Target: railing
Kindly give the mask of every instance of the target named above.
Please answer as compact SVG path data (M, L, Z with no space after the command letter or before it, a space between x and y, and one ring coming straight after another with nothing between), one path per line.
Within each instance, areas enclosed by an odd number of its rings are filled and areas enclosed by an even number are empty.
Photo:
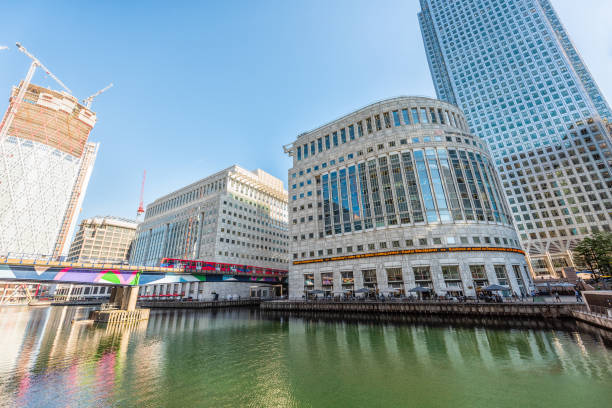
M73 262L64 260L67 257L55 257L48 255L17 253L8 253L4 254L0 254L0 264L12 264L39 265L63 267L106 269L133 270L142 270L150 272L160 272L180 274L234 275L251 276L275 278L281 278L287 275L279 275L259 274L248 272L198 271L197 269L189 270L184 267L160 267L131 265L124 263L109 263L102 260L98 260L94 262Z
M594 314L598 314L609 318L612 318L612 308L605 307L603 306L589 305L588 307L590 312Z

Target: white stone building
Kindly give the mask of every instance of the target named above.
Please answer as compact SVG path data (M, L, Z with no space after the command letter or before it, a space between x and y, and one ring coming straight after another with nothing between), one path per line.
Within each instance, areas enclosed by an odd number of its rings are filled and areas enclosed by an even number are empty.
M434 99L419 97L399 97L372 104L300 136L284 149L293 159L293 168L289 170L290 250L292 261L289 272L289 297L300 298L315 288L329 293L344 293L368 287L384 292L406 293L418 286L431 288L432 293L474 296L477 288L494 284L509 285L514 293L528 292L531 284L526 262L503 195L485 144L469 132L463 113L456 106Z
M288 270L287 192L281 180L259 169L252 172L235 165L160 198L147 206L144 221L139 225L129 263L135 265L159 266L163 258L197 260L283 270ZM237 282L215 282L211 281L198 284L175 283L153 288L147 287L147 293L185 293L185 297L206 298L214 291L220 294L248 296L253 285Z

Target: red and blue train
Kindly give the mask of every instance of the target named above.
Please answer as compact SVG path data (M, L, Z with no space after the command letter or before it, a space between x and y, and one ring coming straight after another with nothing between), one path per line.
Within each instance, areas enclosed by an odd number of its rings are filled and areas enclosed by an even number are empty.
M179 268L188 272L201 273L237 274L253 275L258 276L269 276L286 277L288 272L287 270L259 267L247 265L222 263L206 261L169 258L163 258L160 267Z

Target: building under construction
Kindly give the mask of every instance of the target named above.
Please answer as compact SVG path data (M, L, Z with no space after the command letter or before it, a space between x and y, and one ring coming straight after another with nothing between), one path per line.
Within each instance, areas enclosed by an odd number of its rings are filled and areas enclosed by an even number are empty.
M89 135L96 122L97 115L68 93L55 91L32 84L27 79L11 91L9 106L0 125L0 254L9 252L14 253L61 256L67 255L68 249L67 241L73 233L97 153L98 143L87 142Z

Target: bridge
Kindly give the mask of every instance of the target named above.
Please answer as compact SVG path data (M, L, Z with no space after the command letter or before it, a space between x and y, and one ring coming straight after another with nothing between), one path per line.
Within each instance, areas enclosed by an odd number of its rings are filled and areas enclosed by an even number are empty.
M98 263L82 263L58 261L47 258L13 258L0 256L0 281L27 281L41 283L58 283L100 285L133 286L174 283L203 282L248 282L266 284L279 284L286 274L280 273L266 273L262 271L245 272L237 271L228 273L219 271L189 272L182 268L122 265Z

